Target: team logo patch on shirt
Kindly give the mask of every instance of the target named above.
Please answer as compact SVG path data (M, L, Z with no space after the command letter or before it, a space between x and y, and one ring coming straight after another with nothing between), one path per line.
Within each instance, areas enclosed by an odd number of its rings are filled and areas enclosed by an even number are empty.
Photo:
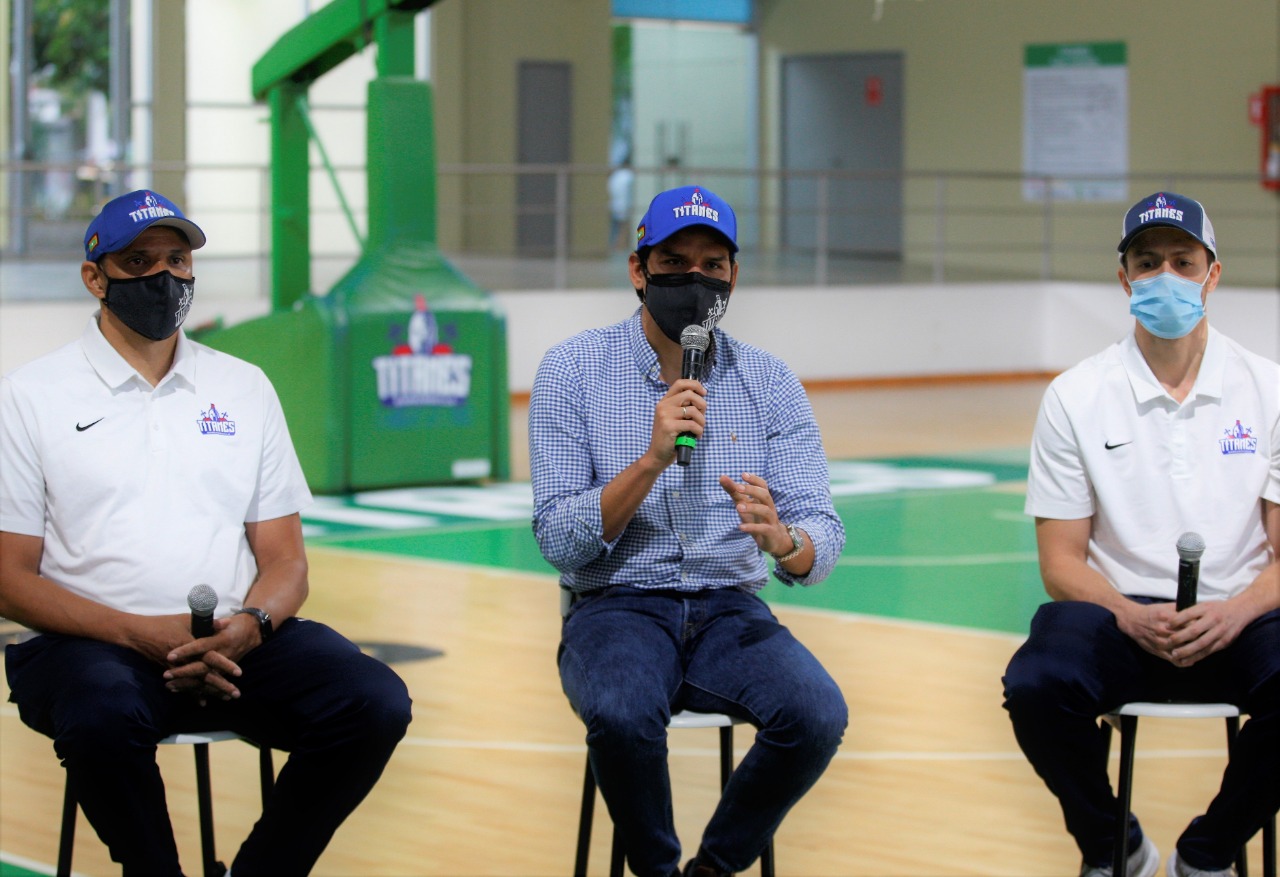
M209 435L220 435L231 436L235 434L236 428L235 423L224 413L219 411L212 402L208 409L201 412L201 416L197 423L202 434Z
M1222 455L1241 454L1255 454L1257 447L1257 438L1252 433L1251 428L1242 427L1241 421L1236 420L1234 426L1224 429L1224 435L1219 441Z

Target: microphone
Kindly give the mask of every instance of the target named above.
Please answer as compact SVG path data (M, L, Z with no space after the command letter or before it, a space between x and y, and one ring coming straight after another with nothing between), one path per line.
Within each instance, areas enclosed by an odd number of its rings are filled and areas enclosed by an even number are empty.
M193 637L198 639L214 635L213 620L213 614L218 602L217 592L210 586L206 584L198 584L190 590L187 600L191 613L191 626Z
M1186 532L1179 537L1176 547L1179 557L1176 609L1180 611L1195 605L1197 601L1200 559L1206 547L1203 537L1194 532Z
M682 379L701 379L705 354L710 342L710 335L702 325L691 324L682 329L680 341L683 352L681 374ZM690 432L681 432L676 440L676 463L681 466L689 466L692 452L696 445L696 438Z

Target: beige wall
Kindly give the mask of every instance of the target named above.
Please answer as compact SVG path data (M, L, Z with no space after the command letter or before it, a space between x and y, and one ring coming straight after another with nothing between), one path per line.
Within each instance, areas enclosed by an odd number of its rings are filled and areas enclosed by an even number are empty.
M761 156L766 168L778 165L778 82L780 58L798 54L894 51L903 53L905 74L904 165L908 172L973 171L1012 175L1022 171L1022 51L1027 44L1122 41L1127 45L1129 96L1129 170L1132 175L1156 175L1130 186L1130 202L1166 186L1205 201L1218 232L1225 263L1256 283L1276 282L1274 253L1280 234L1280 198L1259 186L1201 180L1176 189L1178 174L1258 175L1261 133L1247 118L1247 96L1280 77L1280 2L1266 0L884 0L880 21L875 21L876 0L758 0L762 63ZM1035 261L1039 253L1001 252L1000 244L1027 234L1016 214L1022 202L1017 183L994 182L956 187L947 194L960 211L967 205L1006 211L1006 219L983 218L981 227L948 229L955 239L991 245L991 259ZM1069 262L1083 258L1115 265L1110 256L1124 204L1063 204L1054 206L1058 231L1069 230L1077 252L1064 251L1058 271L1079 270ZM932 242L935 187L930 180L907 185L907 255Z
M1130 173L1135 177L1127 202L1166 187L1205 201L1219 233L1225 263L1237 281L1260 285L1277 283L1274 249L1280 234L1280 198L1256 185L1261 134L1247 119L1247 98L1263 84L1280 80L1280 4L1272 0L967 0L884 0L880 21L875 20L877 0L758 0L760 157L764 170L778 168L778 80L781 58L798 54L893 51L902 53L905 73L905 232L908 261L924 263L932 257L936 234L937 173L985 173L993 179L948 182L942 195L950 218L943 234L948 248L969 250L972 268L999 266L1034 277L1040 270L1041 205L1024 203L1021 191L1023 50L1030 43L1123 41L1128 51ZM515 67L521 59L565 59L574 65L574 163L604 163L610 122L609 1L600 0L442 0L432 8L433 73L440 163L508 163L515 160ZM515 226L508 214L513 188L509 180L473 181L465 193L456 179L441 187L441 245L509 251ZM1091 279L1114 270L1114 233L1126 203L1055 203L1052 220L1058 241L1050 276ZM574 253L595 254L600 245L599 222L589 220L604 202L602 177L575 190ZM460 203L473 205L466 219L454 216ZM775 229L762 228L762 241L768 244Z
M604 189L611 107L610 6L606 0L443 0L432 7L432 80L436 106L437 159L441 163L513 164L516 160L517 69L520 61L562 61L572 64L572 163L601 165L600 177L573 188L574 219L571 223L571 250L593 252L600 250L607 200ZM506 252L514 247L514 187L509 176L490 180L473 180L465 191L453 183L440 189L440 245ZM458 200L485 210L462 218L457 215Z

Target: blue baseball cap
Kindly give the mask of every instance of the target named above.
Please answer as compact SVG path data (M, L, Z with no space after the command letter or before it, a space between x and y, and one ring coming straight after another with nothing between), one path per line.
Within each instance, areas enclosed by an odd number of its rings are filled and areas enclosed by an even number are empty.
M1141 200L1130 208L1124 217L1123 237L1118 246L1121 259L1136 235L1155 227L1171 227L1183 230L1205 246L1216 259L1216 242L1213 227L1202 205L1193 199L1173 193L1155 193Z
M146 229L153 226L167 226L175 228L184 233L193 249L200 249L206 242L205 235L198 226L186 218L177 205L158 193L147 190L138 190L115 198L105 204L86 230L84 241L86 261L95 261L106 254L119 251L127 246Z
M709 190L698 186L684 186L662 192L653 198L637 229L636 250L657 244L684 228L699 225L713 229L725 237L732 252L738 252L736 240L736 217L729 204Z

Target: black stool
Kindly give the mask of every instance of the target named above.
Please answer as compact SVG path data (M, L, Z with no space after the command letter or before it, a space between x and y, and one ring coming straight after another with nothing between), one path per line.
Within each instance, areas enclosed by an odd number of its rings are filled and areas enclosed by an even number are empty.
M1111 728L1116 727L1120 731L1121 747L1119 773L1117 788L1117 842L1114 849L1112 875L1125 876L1128 854L1128 827L1131 801L1134 751L1138 718L1142 716L1174 718L1222 718L1226 720L1228 745L1228 759L1231 755L1240 722L1240 711L1235 705L1223 703L1167 703L1134 702L1121 705L1104 716L1103 728L1109 745ZM1263 868L1265 877L1276 877L1276 819L1274 815L1263 825ZM1246 849L1242 846L1237 856L1236 865L1238 877L1248 877Z
M733 771L733 726L743 722L727 715L716 713L700 713L686 710L672 716L667 729L700 728L717 728L719 732L721 789L725 787ZM573 877L586 877L596 792L596 784L588 756L585 771L577 847ZM610 877L623 877L624 853L620 834L614 830L611 847ZM774 857L773 842L771 838L760 856L762 877L774 877Z
M174 734L159 741L160 745L193 745L194 749L204 877L222 877L227 868L216 860L208 747L210 743L228 740L242 740L259 748L259 765L262 799L265 807L274 784L274 769L271 749L228 731ZM56 873L57 877L70 877L77 812L77 804L69 782L65 786L60 840Z

